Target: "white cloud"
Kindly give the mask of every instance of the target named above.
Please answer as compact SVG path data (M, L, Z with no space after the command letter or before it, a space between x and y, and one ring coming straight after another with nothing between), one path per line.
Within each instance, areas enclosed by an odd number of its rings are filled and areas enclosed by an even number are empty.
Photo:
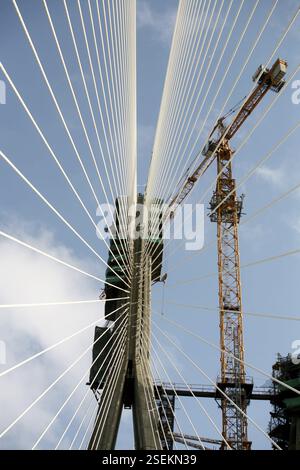
M290 224L293 229L298 233L300 233L300 220L298 219L295 220Z
M139 155L142 155L144 159L144 157L151 157L151 152L153 147L155 134L155 130L153 126L140 124L138 127L138 137Z
M279 11L276 16L273 16L270 23L272 28L277 35L283 28L286 28L287 22L287 16L289 21L291 17L295 13L299 7L297 0L286 0L284 4L284 12L283 14ZM300 36L299 31L299 23L296 22L300 20L298 19L294 24L290 31L290 33L294 38L299 40ZM294 51L293 49L288 52L293 53ZM297 53L297 51L294 52ZM298 59L298 54L297 57Z
M158 13L158 12L152 9L149 2L145 0L138 2L137 19L137 25L140 29L144 28L148 28L152 30L155 38L161 42L167 45L170 43L174 29L176 18L177 13L177 9L169 8L162 13Z
M29 303L72 300L89 300L97 298L99 286L87 278L10 242L0 240L1 272L0 295L0 303ZM7 364L0 367L2 371L37 352L68 336L78 330L102 317L102 308L97 304L86 306L71 306L6 310L1 310L1 330L0 339L6 343L7 355ZM89 330L16 371L0 378L1 430L3 430L71 364L93 342L94 326ZM91 363L91 350L48 394L1 439L0 448L5 449L13 448L27 449L31 447L77 384ZM29 241L36 246L75 265L94 271L94 264L76 257L67 247L58 244L53 235L47 231L40 229L38 234L32 235L34 228L27 225L27 230L19 228L18 233L23 232L21 238ZM50 429L41 443L40 448L51 448L55 446L87 389L84 381L60 417ZM85 402L76 420L72 435L62 442L65 448L73 437L89 402Z
M256 173L260 178L269 183L277 187L280 186L280 187L284 185L285 175L285 171L281 168L271 168L267 166L264 166L257 168Z
M248 224L244 226L240 225L240 234L242 241L247 244L247 250L252 252L256 254L262 250L265 244L269 234L269 228L261 224Z

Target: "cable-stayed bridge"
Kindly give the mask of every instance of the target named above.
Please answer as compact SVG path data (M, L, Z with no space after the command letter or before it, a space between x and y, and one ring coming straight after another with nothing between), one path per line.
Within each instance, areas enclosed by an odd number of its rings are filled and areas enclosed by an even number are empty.
M281 263L297 258L300 249L287 238L274 252L244 262L245 243L240 244L240 233L250 233L249 226L298 195L297 169L291 169L286 187L278 180L280 172L271 171L267 165L281 152L293 153L300 126L294 107L300 66L290 45L299 39L300 5L296 0L283 11L279 0L174 0L176 13L151 155L138 155L138 107L151 106L151 82L138 104L138 50L141 26L148 21L153 26L150 6L135 0L41 0L37 1L5 0L0 69L3 131L0 153L5 191L12 194L8 177L27 191L25 201L28 221L35 215L27 194L38 202L37 221L45 211L55 222L55 234L67 233L74 245L56 247L48 233L38 238L3 217L0 235L8 253L20 253L16 269L27 269L22 253L29 253L32 263L44 262L58 270L48 283L56 286L52 296L20 297L21 283L10 298L3 294L0 309L4 312L3 331L12 336L10 311L18 329L18 315L36 314L32 329L23 327L25 350L0 367L4 404L9 402L13 377L22 393L14 398L15 407L6 412L0 430L1 448L112 450L122 443L140 450L250 450L261 446L281 450L283 439L252 413L253 407L276 403L279 392L298 403L300 392L299 379L287 380L272 370L272 359L268 358L269 369L252 358L257 344L257 330L266 328L265 335L281 336L280 326L290 332L296 331L300 316L286 310L264 310L252 279L243 282L243 273L252 267L256 274L263 266L275 266L272 280L257 274L265 299L272 298L275 306L285 295L274 287ZM70 288L75 277L98 288L94 296L80 296ZM198 217L194 231L191 224L201 204L208 210L209 237L201 246L204 219ZM251 191L251 183L259 175L277 183L276 191ZM261 353L275 355L286 343L271 345L267 337L265 346L260 343ZM281 287L291 299L298 293L292 281ZM258 204L246 214L243 191ZM300 449L300 433L295 430L289 446ZM32 440L31 445L15 440L18 429ZM63 297L57 286L68 284L73 296ZM147 180L144 191L139 191L141 167ZM42 268L38 281L47 283L48 268ZM4 198L3 214L14 210ZM195 251L185 254L187 243L195 243ZM254 146L257 158L249 158L249 144ZM247 171L241 174L240 161L248 161ZM288 425L298 427L291 411ZM266 243L273 238L266 228L264 234ZM210 284L203 294L200 289L206 279ZM55 321L42 322L56 311ZM35 416L34 432L29 429L31 417ZM88 265L82 250L94 259ZM202 305L210 297L212 306ZM30 270L23 283L30 282ZM16 30L15 44L9 45ZM178 262L178 253L185 257Z

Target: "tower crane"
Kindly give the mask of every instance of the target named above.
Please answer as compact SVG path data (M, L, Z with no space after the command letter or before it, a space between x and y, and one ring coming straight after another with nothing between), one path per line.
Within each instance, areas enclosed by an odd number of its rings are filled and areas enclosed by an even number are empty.
M150 322L150 285L156 279L166 280L160 275L163 255L163 242L162 227L166 217L171 218L177 206L183 203L199 179L213 162L217 160L218 177L216 189L210 204L212 221L217 222L218 234L219 305L220 313L221 371L215 395L222 409L222 431L224 440L233 450L250 449L251 444L248 440L246 412L253 388L252 382L245 375L244 359L243 328L238 237L238 226L242 212L243 199L236 196L236 185L232 173L231 159L234 152L230 146L230 141L269 90L279 92L285 84L284 78L287 68L287 63L279 58L270 70L261 65L252 79L258 84L228 127L225 123L227 115L217 122L202 152L203 158L197 169L183 184L182 188L171 202L166 214L160 209L155 217L159 227L155 236L150 229L151 219L148 226L150 255L144 260L145 242L144 238L137 238L132 245L133 258L132 265L132 287L129 294L128 308L120 293L126 286L125 277L115 276L115 254L120 253L119 261L124 267L126 262L126 252L119 236L111 239L105 287L100 299L105 299L105 318L114 321L114 327L109 326L109 320L104 327L96 327L93 351L93 362L90 373L90 386L99 402L99 407L88 449L110 450L115 447L121 415L123 407L133 409L133 421L136 449L152 449L163 448L163 439L156 440L161 434L159 415L161 407L156 406L156 399L163 400L163 396L156 396L152 387L150 374L146 371L142 359L142 350L148 361L150 356L149 328ZM102 351L109 347L105 354L115 358L119 351L109 341L118 338L117 331L124 314L127 310L128 321L126 325L127 335L120 358L119 371L115 377L115 369L105 362ZM116 202L116 225L120 234L120 228L126 219L122 215L126 207L119 197ZM137 206L143 206L146 197L140 193L137 198ZM175 401L168 400L171 410ZM189 437L189 443L195 447L193 439ZM112 395L111 386L113 379L115 384ZM167 432L168 440L172 437Z
M252 447L248 439L246 412L253 384L246 376L244 362L243 317L242 310L238 227L242 213L243 197L237 197L235 180L233 176L231 159L234 153L230 145L231 139L236 135L243 124L270 90L279 93L285 84L284 77L287 71L287 62L278 58L271 69L260 66L253 77L256 86L229 126L225 124L226 116L218 120L210 135L209 139L202 151L203 159L196 169L184 182L181 189L171 202L169 206L168 217L172 218L178 206L182 204L200 178L215 160L217 161L217 180L216 189L210 202L211 216L211 222L217 222L219 298L220 328L221 374L218 380L218 389L229 397L230 401L220 393L222 415L222 433L224 438L231 447L236 450L248 450Z

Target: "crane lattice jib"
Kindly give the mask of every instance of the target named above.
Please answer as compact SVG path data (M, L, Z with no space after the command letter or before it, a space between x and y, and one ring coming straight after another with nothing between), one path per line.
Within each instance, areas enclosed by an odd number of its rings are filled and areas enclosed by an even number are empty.
M173 216L177 208L188 196L199 179L207 170L217 157L217 150L223 140L231 140L243 124L252 113L270 89L279 93L285 84L284 76L286 75L287 67L287 62L281 59L277 59L272 68L268 69L260 66L253 78L257 85L229 126L224 126L224 118L220 119L214 128L210 137L212 137L216 130L223 129L217 140L209 140L202 152L204 158L200 164L193 173L187 179L184 183L181 189L169 204L170 212L166 214L165 219Z

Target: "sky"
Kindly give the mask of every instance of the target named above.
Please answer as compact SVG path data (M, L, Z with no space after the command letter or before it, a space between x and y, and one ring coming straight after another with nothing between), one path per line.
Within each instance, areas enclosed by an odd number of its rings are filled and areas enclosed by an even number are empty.
M165 248L164 272L169 273L166 285L156 285L152 291L153 320L215 380L219 373L219 352L166 323L168 317L217 345L219 340L217 265L216 228L207 218L205 222L205 244L208 248L195 253L186 252L178 241ZM241 266L300 248L299 190L247 223L247 218L300 182L299 129L239 190L246 195L244 224L240 228ZM137 0L137 70L138 190L143 191L147 178L178 4L177 0ZM108 249L97 237L93 227L49 156L49 153L7 83L6 105L0 105L0 148L105 259ZM71 175L79 193L92 214L96 214L96 206L57 114L11 2L2 0L0 7L0 59ZM0 165L1 229L103 279L106 268L19 179L2 159ZM65 300L97 299L102 285L95 281L0 238L1 264L0 304L47 302ZM102 306L92 304L87 306L72 306L1 310L0 340L6 343L6 364L0 365L0 372L102 317ZM94 326L90 329L39 359L0 379L1 430L14 420L93 341ZM242 269L243 305L245 312L263 313L284 316L299 316L298 285L300 256L296 254L276 261ZM42 4L39 0L19 0L19 5L80 151L84 157L93 184L98 184L82 135ZM0 440L0 449L30 448L92 363L88 352L81 361ZM300 339L299 322L244 316L245 353L246 361L270 374L278 352L284 355L292 352L292 342ZM239 182L300 118L300 106L292 103L293 88L289 84L275 106L242 150L233 165L236 178ZM248 93L252 84L251 78L258 66L266 61L285 27L299 5L298 0L288 0L279 4L228 105L228 110ZM257 13L218 99L209 126L213 123L256 37L259 26L273 2L266 0L260 3ZM60 0L49 0L49 6L66 54L85 117L89 114L82 90L81 80ZM84 379L68 404L40 443L39 448L54 448L86 391ZM218 435L192 399L184 399L175 410L186 434L194 433L184 414L184 406L192 414L200 434L210 438ZM153 327L154 332L188 383L207 384L207 380ZM291 74L299 64L299 18L278 52L279 56L287 60ZM212 191L201 201L202 195L216 179L216 169L212 166L193 191L190 202L204 202L207 209ZM248 410L251 417L266 431L268 426L270 406L266 403L252 402ZM270 94L243 127L233 144L237 148L271 102ZM131 417L127 412L121 424L118 448L132 448ZM89 405L86 401L61 444L61 448L68 448ZM270 442L250 424L249 435L255 449L270 449ZM233 38L229 57L255 0L246 0L238 32ZM216 402L203 399L202 403L219 426L220 414ZM172 381L183 382L162 352L160 356ZM249 368L247 372L258 386L266 384L267 378ZM185 304L215 308L215 312L179 306ZM88 86L92 89L92 80L85 60L84 68ZM70 9L79 33L78 14L73 4ZM98 197L104 199L99 187ZM300 72L293 79L300 80Z

